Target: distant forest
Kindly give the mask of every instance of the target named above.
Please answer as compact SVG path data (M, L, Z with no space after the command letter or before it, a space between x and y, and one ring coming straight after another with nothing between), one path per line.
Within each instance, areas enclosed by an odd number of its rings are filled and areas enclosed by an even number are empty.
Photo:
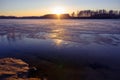
M64 19L120 19L120 11L116 10L109 10L109 11L102 9L104 10L85 10L74 12L71 14L62 14L58 16L57 14L47 14L43 16L26 16L22 17L10 16L0 16L0 19L59 19L57 18Z
M102 9L104 10L95 10L97 11L91 10L86 10L78 11L75 13L74 11L71 15L72 17L83 18L120 18L120 11L116 10L109 10L109 11Z

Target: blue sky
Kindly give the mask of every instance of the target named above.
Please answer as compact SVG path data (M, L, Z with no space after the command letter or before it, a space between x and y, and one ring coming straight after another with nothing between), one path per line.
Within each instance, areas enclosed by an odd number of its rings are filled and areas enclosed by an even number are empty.
M0 0L0 15L12 15L21 16L25 15L23 16L29 15L27 16L32 15L41 15L49 13L51 13L51 11L54 7L59 6L61 6L65 8L67 10L65 11L71 13L73 11L88 9L94 10L99 9L105 9L109 10L111 9L116 10L120 10L120 0Z

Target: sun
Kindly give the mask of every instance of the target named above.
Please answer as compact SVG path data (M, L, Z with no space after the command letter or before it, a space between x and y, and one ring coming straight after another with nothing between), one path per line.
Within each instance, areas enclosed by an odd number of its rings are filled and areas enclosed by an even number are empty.
M66 11L64 7L58 6L56 8L55 6L52 12L54 14L61 15L59 14L64 14Z

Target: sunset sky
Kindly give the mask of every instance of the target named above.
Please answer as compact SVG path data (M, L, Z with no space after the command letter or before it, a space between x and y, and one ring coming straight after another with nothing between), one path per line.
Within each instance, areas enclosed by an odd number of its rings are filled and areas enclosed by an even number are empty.
M81 10L85 10L89 9L93 10L102 9L110 10L111 9L116 10L120 10L120 0L0 0L0 15L9 15L13 16L11 15L18 16L40 16L46 14L48 14L58 12L54 10L58 8L56 7L61 7L63 10L62 9L63 13L70 13L74 11Z

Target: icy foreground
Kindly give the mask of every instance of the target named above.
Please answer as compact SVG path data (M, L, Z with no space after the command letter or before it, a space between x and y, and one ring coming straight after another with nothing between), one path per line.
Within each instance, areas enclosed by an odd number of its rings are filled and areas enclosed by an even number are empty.
M29 68L27 63L26 63L19 59L7 58L3 58L5 59L0 59L0 75L5 74L16 74L20 72L27 72Z
M19 59L13 59L13 58L3 58L3 59L0 59L0 77L3 77L3 78L9 78L10 77L11 78L11 77L17 78L18 77L17 74L27 73L29 69L29 65L23 61ZM24 75L24 76L26 76ZM9 77L8 76L9 76Z
M27 76L29 68L29 65L23 61L19 59L7 58L2 58L4 59L0 59L0 79L5 80L27 80L25 79L30 80L39 80L36 78L26 78L29 76Z
M0 61L0 80L42 80L39 78L32 78L31 75L28 75L32 72L29 70L33 70L31 69L30 69L28 64L20 59L10 58L1 58ZM32 74L34 74L33 72Z

